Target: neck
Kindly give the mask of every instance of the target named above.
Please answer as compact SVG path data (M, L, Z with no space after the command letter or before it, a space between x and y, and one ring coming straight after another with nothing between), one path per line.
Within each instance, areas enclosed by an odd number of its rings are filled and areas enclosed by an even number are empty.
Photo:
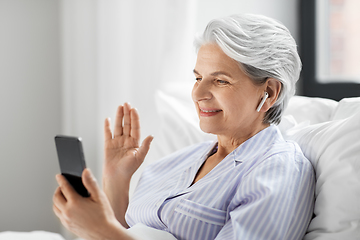
M262 124L261 127L254 129L250 131L240 133L229 136L223 135L217 135L218 141L218 148L217 155L225 157L243 143L255 135L259 132L270 126L270 124Z

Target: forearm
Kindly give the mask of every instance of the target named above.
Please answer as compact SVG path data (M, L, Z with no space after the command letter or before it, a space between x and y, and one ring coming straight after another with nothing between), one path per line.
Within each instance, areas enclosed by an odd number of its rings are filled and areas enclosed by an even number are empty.
M108 228L105 234L106 235L101 235L100 238L97 236L93 240L98 239L115 240L119 239L124 240L138 240L132 236L129 234L128 234L127 230L122 227L122 226L115 224L114 224L109 228Z
M125 218L125 214L128 206L129 200L129 191L130 179L125 179L110 177L105 175L103 178L103 190L105 193L107 197L114 212L116 219L126 228L130 227L126 224Z

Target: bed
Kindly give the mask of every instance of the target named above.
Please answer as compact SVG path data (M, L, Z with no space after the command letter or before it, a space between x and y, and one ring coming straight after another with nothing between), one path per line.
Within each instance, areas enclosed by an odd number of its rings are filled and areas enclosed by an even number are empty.
M329 99L295 96L290 101L281 123L279 127L285 139L296 141L300 146L306 156L313 164L316 174L316 198L313 217L304 240L355 239L360 239L360 97L354 98L346 98L338 102ZM153 161L180 148L206 140L212 139L215 137L204 133L198 128L198 120L190 96L180 89L176 87L165 92L159 90L155 96L157 110L161 128L154 134L156 140L152 145L152 149L144 165L149 164ZM0 240L11 239L47 239L62 240L62 236L58 234L43 232L20 233L10 232L2 232L0 236ZM138 234L146 239L170 239L170 237L142 226L138 226ZM131 185L135 187L144 166L134 176Z
M360 239L360 97L343 99L339 102L329 99L294 96L290 101L279 127L285 139L296 141L300 146L305 155L313 164L316 174L316 184L314 216L310 224L304 240L323 239ZM180 86L171 91L157 93L156 100L161 119L161 131L156 138L157 142L154 147L160 146L157 153L159 156L167 154L179 148L213 138L213 136L205 134L198 128L198 120L190 97L182 94L189 91L179 91Z

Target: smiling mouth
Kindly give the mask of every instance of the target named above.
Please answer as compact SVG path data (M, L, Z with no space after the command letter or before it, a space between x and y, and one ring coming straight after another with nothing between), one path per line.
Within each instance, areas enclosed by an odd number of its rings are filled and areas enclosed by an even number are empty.
M206 110L200 109L201 112L208 113L213 113L223 111L221 110Z
M220 112L222 112L222 110L220 109L203 109L199 107L200 112L199 113L200 116L203 117L211 117L216 115Z

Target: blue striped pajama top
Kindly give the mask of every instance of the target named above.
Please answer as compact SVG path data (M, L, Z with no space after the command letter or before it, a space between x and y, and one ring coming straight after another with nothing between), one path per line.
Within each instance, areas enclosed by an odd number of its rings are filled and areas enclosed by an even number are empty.
M176 152L150 165L144 170L134 194L129 204L126 216L127 223L132 226L139 222L151 227L169 232L179 239L197 240L218 239L302 239L312 216L314 200L314 172L310 162L305 158L297 144L283 139L280 132L276 126L270 126L246 141L233 151L204 177L192 185L195 175L217 142L207 142L191 146Z

